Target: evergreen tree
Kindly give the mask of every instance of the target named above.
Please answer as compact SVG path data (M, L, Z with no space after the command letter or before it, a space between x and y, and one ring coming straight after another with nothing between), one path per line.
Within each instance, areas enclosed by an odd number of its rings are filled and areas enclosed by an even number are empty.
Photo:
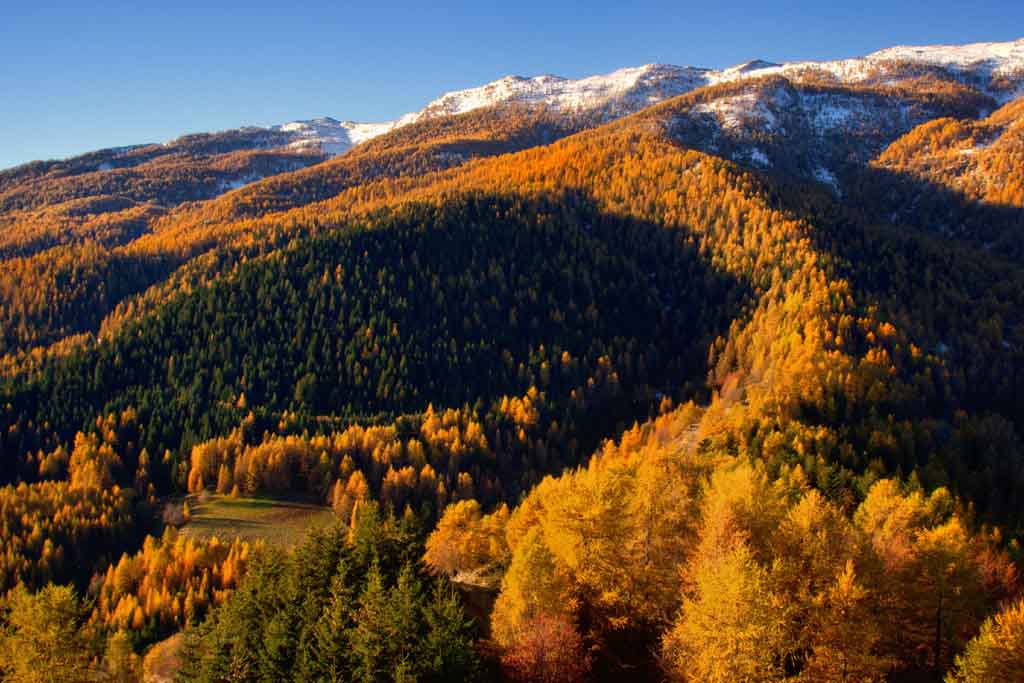
M376 558L371 564L362 593L359 598L354 624L349 633L348 639L353 663L354 679L366 683L374 683L388 674L389 667L386 658L389 646L388 598L379 562Z
M401 567L396 583L389 591L386 610L387 660L393 663L395 675L401 670L406 678L414 677L423 668L418 645L423 636L422 610L423 602L422 588L412 565L407 563Z
M473 622L465 615L458 595L453 588L438 581L423 610L424 635L422 635L419 655L423 670L422 680L426 683L436 683L474 680L480 673L480 664L475 642Z
M352 662L349 639L357 606L358 592L354 584L355 578L350 559L344 556L339 561L331 586L331 590L321 614L313 627L310 639L300 654L296 667L298 680L318 680L336 683L350 680L352 675Z

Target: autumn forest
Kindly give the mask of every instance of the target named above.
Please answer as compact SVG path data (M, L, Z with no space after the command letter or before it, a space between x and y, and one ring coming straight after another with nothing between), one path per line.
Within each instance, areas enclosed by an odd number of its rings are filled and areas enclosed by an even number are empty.
M540 103L508 102L409 122L334 157L260 128L209 134L0 170L0 676L9 681L376 681L1024 682L1024 100L1005 97L1007 83L894 60L852 83L810 69L714 84L627 113L611 107L567 112ZM860 112L824 133L815 128L825 102ZM720 114L737 102L759 102L767 117Z

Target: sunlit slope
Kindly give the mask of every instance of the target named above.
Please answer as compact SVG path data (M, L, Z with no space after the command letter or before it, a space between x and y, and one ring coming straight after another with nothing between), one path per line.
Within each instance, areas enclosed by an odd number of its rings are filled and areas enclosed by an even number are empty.
M339 157L306 169L255 181L212 200L190 203L174 209L130 204L81 219L61 239L84 239L86 244L66 252L45 253L29 261L13 262L0 288L5 293L4 317L10 322L4 343L7 351L20 351L82 333L96 332L100 321L119 303L168 278L182 265L243 235L260 251L275 248L259 225L290 225L298 214L280 215L298 209L307 228L321 220L312 214L334 211L354 201L348 190L390 179L399 185L384 190L389 194L406 192L410 178L429 177L477 159L546 144L605 120L599 113L566 111L512 101L449 116L426 117L373 138ZM988 90L946 68L881 62L870 70L839 78L823 65L794 69L743 72L743 78L723 78L610 125L646 132L658 131L672 141L734 161L768 175L822 183L854 204L884 204L880 196L888 188L864 190L866 165L891 143L917 126L941 116L967 120L996 105ZM176 288L174 283L221 272L225 263L208 257L178 273L159 288ZM1 220L16 221L7 234L29 235L40 219L12 214ZM65 281L71 284L73 303L50 303ZM44 225L69 223L51 206ZM67 264L80 254L88 268L71 270Z

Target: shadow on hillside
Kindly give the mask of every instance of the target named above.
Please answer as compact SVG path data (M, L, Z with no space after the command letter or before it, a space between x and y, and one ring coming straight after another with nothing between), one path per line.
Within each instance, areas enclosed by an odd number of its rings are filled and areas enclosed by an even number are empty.
M223 397L240 395L239 377L246 376L248 399L260 407L254 433L275 428L282 410L299 411L303 426L317 433L325 427L324 416L352 417L414 413L435 406L487 405L505 395L522 395L533 383L545 387L538 354L559 347L575 360L610 354L617 389L597 392L585 412L588 426L573 452L587 455L604 439L655 413L665 391L675 399L706 398L707 356L710 342L726 333L749 299L752 286L719 269L696 247L686 226L663 226L603 211L583 192L571 191L523 197L508 193L473 193L435 203L408 205L369 216L356 225L312 226L273 259L251 259L238 269L222 249L217 254L230 278L211 272L211 286L178 292L105 343L53 361L36 386L13 386L6 420L46 426L0 442L11 461L55 438L66 441L109 405L131 405L146 415L147 437L141 445L151 452L180 451L236 428L246 413ZM571 361L545 388L556 401L588 381ZM403 332L375 351L356 332L374 319ZM348 355L360 360L365 370L357 383L345 363ZM297 399L296 386L315 371L307 392ZM342 266L346 278L322 279ZM541 463L548 471L566 464ZM501 353L521 361L510 365Z
M942 420L947 426L937 440L919 453L918 465L924 466L932 451L952 447L974 470L1000 472L1013 458L1017 434L1024 433L1024 231L1024 209L973 202L954 190L886 170L865 169L846 183L841 199L804 181L766 180L780 209L807 220L813 227L810 237L835 276L850 282L854 315L892 323L900 334L885 346L899 369L903 398L876 407L879 412L915 421ZM867 353L867 343L849 341L854 355ZM945 226L958 226L955 234L936 225L944 216ZM961 439L954 448L949 439ZM909 350L903 339L914 345Z
M1024 208L975 200L956 189L907 174L887 169L868 167L862 169L850 178L847 203L858 202L861 208L868 210L876 221L898 225L906 225L983 250L993 257L1017 263L1024 261Z

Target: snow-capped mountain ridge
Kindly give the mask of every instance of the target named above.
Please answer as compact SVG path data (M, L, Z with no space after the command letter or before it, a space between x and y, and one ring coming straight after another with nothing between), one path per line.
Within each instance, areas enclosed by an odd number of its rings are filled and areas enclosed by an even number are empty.
M662 101L705 86L773 75L797 78L809 72L822 74L842 84L862 83L885 72L899 79L901 64L924 65L945 69L958 76L971 78L980 83L981 89L1001 103L1024 95L1024 42L1024 38L1012 42L957 45L897 46L880 50L863 57L830 61L806 61L777 64L761 60L752 60L723 70L655 63L619 69L607 74L571 79L549 74L529 77L510 75L481 86L449 92L427 104L424 108L390 121L375 123L359 123L326 117L283 124L272 129L294 135L292 146L303 148L318 147L326 154L341 154L361 142L399 127L434 117L454 115L485 107L508 103L542 105L567 113L603 113L608 119L624 116Z
M706 83L705 74L707 70L658 64L650 64L642 66L625 68L603 75L592 76L574 80L550 75L531 77L509 76L482 86L448 93L428 104L423 110L400 119L409 123L436 116L463 113L478 108L509 102L546 105L558 110L569 112L586 111L617 104L631 111L662 99L689 91Z
M1015 41L1003 42L988 42L958 45L909 46L905 45L891 47L877 51L869 55L868 59L902 59L942 65L952 65L967 67L988 61L998 62L998 68L1016 67L1020 68L1024 63L1024 38Z
M902 65L930 66L948 70L952 74L973 78L1001 104L1024 94L1024 74L1024 38L1015 41L996 43L979 43L959 45L896 46L876 51L864 57L827 61L804 61L775 64L762 62L753 68L745 64L743 70L735 67L721 71L717 82L736 80L741 78L777 75L792 77L811 71L829 75L844 84L860 83L876 77L881 71L899 77ZM1008 90L992 87L997 78L1016 82L1017 88Z
M329 117L320 117L315 119L291 122L274 127L274 131L285 133L293 138L289 146L297 149L318 148L324 153L330 155L337 155L347 151L359 143L387 132L399 125L398 121L378 123L360 123L349 121L342 121Z

